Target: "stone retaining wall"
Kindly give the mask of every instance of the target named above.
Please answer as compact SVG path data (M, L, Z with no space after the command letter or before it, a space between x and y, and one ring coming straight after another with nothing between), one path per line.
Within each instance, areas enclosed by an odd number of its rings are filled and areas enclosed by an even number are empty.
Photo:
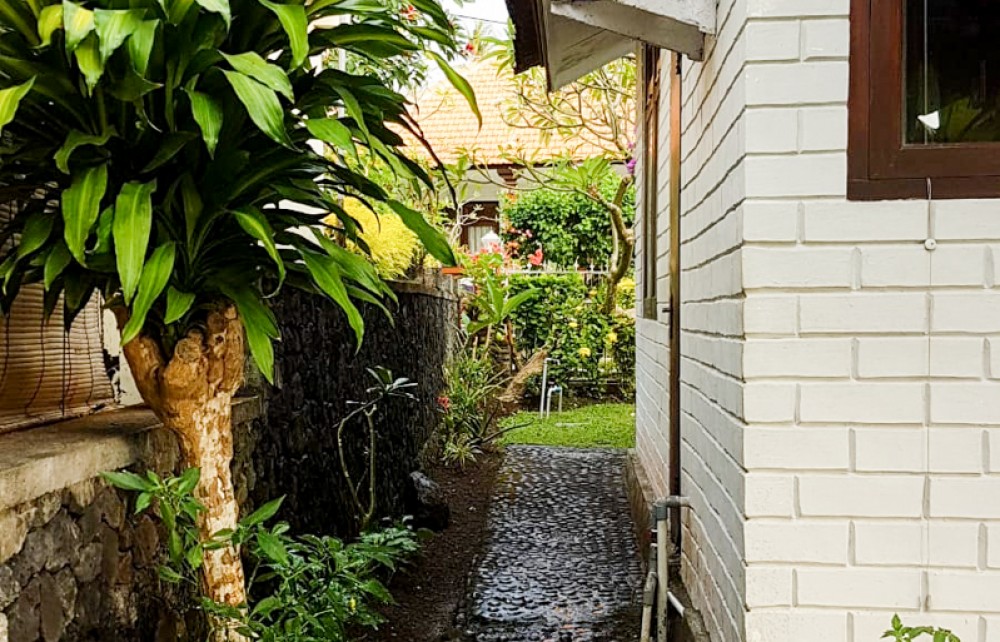
M100 477L101 471L151 468L162 474L177 469L177 448L172 436L157 428L158 422L149 410L131 408L104 412L87 417L0 437L0 642L75 641L147 642L157 640L174 642L179 625L169 607L182 598L157 579L157 568L161 562L161 534L157 522L147 516L133 516L130 495L109 487ZM260 409L255 400L242 400L233 408L237 434L246 434Z
M361 306L366 328L363 343L359 351L343 312L325 299L297 291L285 291L273 301L283 340L275 346L279 386L264 393L267 400L266 430L246 436L252 443L237 443L237 449L254 452L250 500L257 505L281 495L286 497L280 517L290 522L295 532L352 536L357 532L356 510L352 504L338 464L337 426L355 401L364 400L374 382L366 370L380 365L389 368L395 377L405 377L419 384L413 391L417 401L392 399L378 415L377 476L378 515L398 517L406 513L410 473L420 467L420 455L439 418L436 399L444 388L443 367L452 350L459 319L453 279L428 273L420 280L392 284L399 303L392 307L393 321L374 306ZM367 439L363 426L356 421L345 432L345 448L353 475L360 479L367 461Z

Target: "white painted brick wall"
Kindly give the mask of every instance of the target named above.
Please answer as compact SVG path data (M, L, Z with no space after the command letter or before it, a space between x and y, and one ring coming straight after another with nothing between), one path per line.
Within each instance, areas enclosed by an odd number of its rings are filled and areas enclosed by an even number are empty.
M910 622L951 627L967 642L1000 642L1000 200L848 202L845 197L850 0L721 0L718 27L704 63L684 63L682 126L682 383L683 491L694 504L685 514L682 577L716 642L798 642L815 639L860 642L879 639L897 610ZM637 417L640 457L659 493L667 491L667 331L663 320L639 322ZM663 175L658 219L662 243L666 244L669 189ZM660 122L662 172L667 170L667 114ZM933 253L922 244L932 233L939 242Z

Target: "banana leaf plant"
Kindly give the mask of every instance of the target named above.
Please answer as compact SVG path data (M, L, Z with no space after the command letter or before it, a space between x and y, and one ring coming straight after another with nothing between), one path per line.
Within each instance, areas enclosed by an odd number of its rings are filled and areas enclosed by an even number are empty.
M6 312L25 285L42 284L48 314L62 306L67 325L97 292L117 316L126 358L144 399L178 438L184 466L202 470L197 496L207 509L199 519L203 538L236 526L238 515L229 470L232 453L230 401L244 378L245 345L266 378L274 379L273 343L280 332L266 301L284 285L324 294L343 310L360 342L364 330L356 301L380 304L392 294L365 259L344 249L344 240L361 245L357 224L339 204L349 194L372 206L386 203L444 264L455 263L447 242L420 214L393 200L356 165L359 158L377 158L391 167L397 180L431 184L431 179L402 153L401 130L420 134L407 112L407 102L374 75L351 74L327 65L341 48L378 64L395 65L416 53L431 57L455 78L445 59L458 50L454 29L436 0L411 0L415 11L400 15L375 0L1 0L0 5L0 200L15 205L16 215L0 236L0 306ZM232 606L247 600L237 550L211 550L203 565L205 597ZM320 221L332 212L338 223L324 228ZM460 89L474 103L467 83L456 77Z

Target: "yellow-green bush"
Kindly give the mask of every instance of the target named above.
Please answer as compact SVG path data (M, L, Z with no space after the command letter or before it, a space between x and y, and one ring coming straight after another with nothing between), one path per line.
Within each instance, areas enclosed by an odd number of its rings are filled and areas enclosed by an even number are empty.
M417 258L420 245L418 238L403 223L394 213L386 213L378 216L356 199L345 199L344 206L349 215L357 220L363 231L360 236L367 244L372 252L370 258L382 278L393 279L404 275ZM350 249L364 255L359 248L349 243Z

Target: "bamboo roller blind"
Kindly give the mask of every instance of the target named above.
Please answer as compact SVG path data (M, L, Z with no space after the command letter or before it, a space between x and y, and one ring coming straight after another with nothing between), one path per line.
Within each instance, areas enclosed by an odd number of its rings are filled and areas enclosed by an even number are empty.
M102 313L97 294L79 315L68 333L64 331L61 304L46 325L43 319L43 287L39 284L23 288L8 318L0 317L0 434L33 425L87 413L95 407L113 401L113 393L104 362ZM10 219L11 208L0 203L0 227Z

